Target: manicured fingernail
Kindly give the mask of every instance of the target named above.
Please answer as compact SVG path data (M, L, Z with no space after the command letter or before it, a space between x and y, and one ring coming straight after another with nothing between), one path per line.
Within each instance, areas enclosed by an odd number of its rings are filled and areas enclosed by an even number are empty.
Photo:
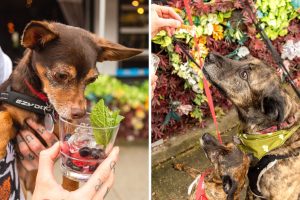
M108 186L105 194L103 197L104 198L105 198L110 190L110 188Z
M110 163L110 167L113 171L114 170L116 163L117 162L113 161Z

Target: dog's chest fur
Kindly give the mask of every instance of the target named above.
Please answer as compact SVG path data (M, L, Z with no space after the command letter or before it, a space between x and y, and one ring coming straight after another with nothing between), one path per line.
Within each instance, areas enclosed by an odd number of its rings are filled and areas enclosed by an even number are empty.
M299 198L300 190L300 154L299 156L300 150L300 131L298 130L283 146L270 152L269 155L291 155L285 159L277 160L275 165L268 170L264 173L259 184L263 195L265 197L268 199L287 199L296 200Z

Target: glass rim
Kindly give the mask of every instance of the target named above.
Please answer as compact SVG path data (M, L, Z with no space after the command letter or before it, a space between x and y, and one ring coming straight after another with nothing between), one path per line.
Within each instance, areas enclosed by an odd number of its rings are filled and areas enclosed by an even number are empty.
M116 126L108 127L102 127L88 126L90 127L79 125L80 124L75 124L71 122L70 122L63 117L61 116L59 116L59 120L70 125L82 128L89 129L105 130L108 129L115 129L119 127L120 125L120 124L119 122ZM91 115L90 114L88 111L85 116L87 115ZM80 118L81 119L84 117Z

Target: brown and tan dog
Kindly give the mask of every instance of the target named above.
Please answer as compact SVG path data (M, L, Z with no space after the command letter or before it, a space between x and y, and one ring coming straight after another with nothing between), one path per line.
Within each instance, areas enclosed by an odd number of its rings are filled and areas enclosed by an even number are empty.
M205 177L204 182L205 194L208 200L237 200L241 199L243 189L245 191L244 194L246 193L245 183L247 179L247 174L251 158L240 150L237 146L232 143L228 143L224 145L220 144L217 139L213 136L206 133L201 137L200 142L206 156L210 161L213 165L213 170ZM193 200L195 199L195 192L190 199Z
M3 93L10 86L13 91L35 97L31 90L26 86L25 81L26 81L37 90L44 93L48 98L58 115L70 120L82 117L86 112L86 100L84 96L84 90L86 85L94 81L98 75L96 68L96 62L111 61L116 61L126 59L141 53L139 49L128 48L118 44L97 37L93 34L82 29L65 25L58 23L42 21L32 21L26 27L24 31L21 43L26 49L23 57L18 64L9 79L1 85L0 90ZM17 129L27 129L25 119L32 118L42 123L44 116L33 113L11 105L6 103L1 102L0 107L0 159L6 155L6 146L11 139L15 138ZM73 190L78 187L78 183L64 178L63 187L69 190ZM29 184L31 191L35 185Z
M232 101L236 108L243 126L243 132L246 134L254 134L260 131L274 126L281 130L288 130L299 125L300 111L298 102L281 86L279 78L274 69L256 58L250 57L242 61L235 61L219 55L211 53L207 58L203 70L205 75L213 85L217 87L224 95ZM256 176L256 182L252 183L260 196L266 199L279 200L279 199L296 200L300 198L300 158L299 154L300 146L300 132L299 129L281 146L268 152L254 167L249 169L249 180Z

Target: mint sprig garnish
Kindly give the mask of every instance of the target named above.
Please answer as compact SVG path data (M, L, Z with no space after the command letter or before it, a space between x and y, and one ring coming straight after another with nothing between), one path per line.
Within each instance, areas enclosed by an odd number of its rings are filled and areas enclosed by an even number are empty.
M119 115L119 111L118 110L114 111L111 111L105 104L103 99L101 99L94 107L90 115L90 120L93 127L94 127L93 132L97 144L107 146L113 134L114 129L113 129L109 127L114 127L118 125L124 118L123 116ZM102 128L103 129L98 129L98 128Z

